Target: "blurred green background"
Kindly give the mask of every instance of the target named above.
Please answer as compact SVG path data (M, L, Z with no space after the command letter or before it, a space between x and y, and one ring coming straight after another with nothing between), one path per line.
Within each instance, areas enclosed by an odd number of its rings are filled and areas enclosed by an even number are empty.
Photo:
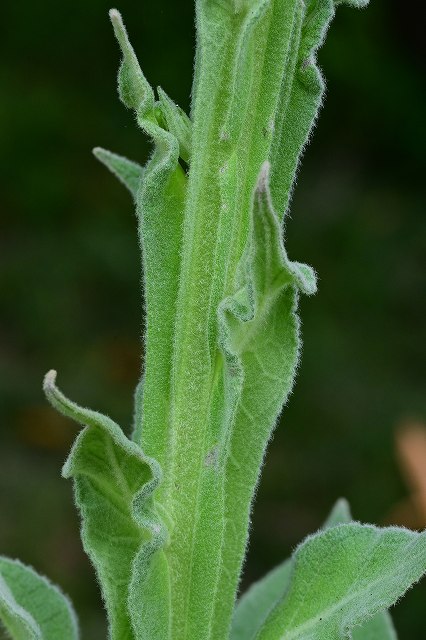
M51 367L59 369L61 386L73 399L109 414L126 427L131 422L133 390L139 376L141 320L139 255L132 204L126 192L91 155L91 147L101 145L143 162L149 152L148 144L118 100L115 87L119 55L107 17L107 0L20 1L3 4L0 119L1 168L0 299L0 551L28 562L63 586L76 604L85 638L106 638L104 615L91 567L81 551L70 483L60 478L60 469L77 429L53 412L41 396L41 376ZM340 9L319 58L328 81L326 105L300 171L286 233L290 257L313 265L319 274L319 295L301 302L304 350L296 387L271 444L254 511L252 535L244 586L284 557L307 534L318 527L337 496L347 496L357 519L381 524L398 521L398 506L408 495L395 455L394 432L401 421L425 418L426 219L423 212L425 136L422 31L413 2L409 8L397 0L374 0L367 10ZM188 109L194 44L192 2L122 0L119 4L146 75L154 85L162 85L181 106ZM399 605L393 614L402 638L426 638L424 611L426 586L424 582Z

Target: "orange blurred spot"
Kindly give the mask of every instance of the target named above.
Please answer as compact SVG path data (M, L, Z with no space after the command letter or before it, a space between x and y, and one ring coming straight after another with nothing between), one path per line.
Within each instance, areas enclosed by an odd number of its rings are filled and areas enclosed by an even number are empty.
M410 501L416 513L418 524L421 528L426 527L426 426L418 422L413 422L404 423L396 432L396 444L397 454L403 475L411 493ZM400 505L401 510L404 505ZM404 510L407 511L407 505Z

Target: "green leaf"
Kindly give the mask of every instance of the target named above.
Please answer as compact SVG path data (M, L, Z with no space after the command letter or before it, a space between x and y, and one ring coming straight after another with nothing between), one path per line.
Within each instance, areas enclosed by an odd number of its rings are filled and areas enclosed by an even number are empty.
M225 358L224 395L228 401L229 421L228 430L223 437L223 456L225 460L225 530L222 560L223 570L219 593L228 592L227 607L235 590L245 549L251 501L267 443L282 406L291 390L299 355L299 323L296 313L299 290L311 295L316 290L315 274L309 266L289 261L283 245L280 223L271 203L269 188L269 166L266 162L260 175L253 205L253 216L249 240L239 268L239 285L235 294L225 299L220 309L221 343Z
M111 152L100 147L97 147L93 149L94 156L107 167L124 185L131 193L134 199L136 199L136 195L142 179L144 170L139 164L129 160L124 157Z
M134 110L139 118L154 118L154 110L155 100L154 93L141 70L135 53L128 39L126 30L123 23L121 16L116 9L111 9L109 13L116 37L121 49L123 56L122 63L119 71L118 82L119 95L121 100L126 107Z
M144 109L138 109L136 100L126 101L135 109L139 126L153 139L155 146L154 151L146 167L136 198L140 240L142 252L146 317L144 372L136 397L134 440L142 445L145 452L158 461L167 480L171 463L170 438L171 384L171 364L174 340L174 332L181 259L183 215L185 203L187 179L185 173L179 163L179 142L175 133L188 143L183 132L187 126L181 111L161 92L161 103L167 112L166 123L171 131L164 130L153 116ZM111 15L116 36L122 49L123 57L120 74L133 79L133 90L136 95L147 95L146 79L141 74L139 64L131 46L120 14L115 10ZM163 487L159 488L158 497L160 502Z
M247 331L235 324L235 334L227 334L233 344L225 345L224 325L217 318L225 312L224 299L237 311L240 304L248 310L247 297L252 285L245 287L235 273L250 239L253 195L264 160L271 160L277 186L277 171L286 154L298 156L306 133L304 120L291 135L280 136L280 126L287 126L287 104L290 100L308 2L300 0L247 0L235 2L219 0L196 0L197 48L193 95L191 159L183 227L182 256L172 359L172 391L167 429L172 473L165 473L163 498L174 523L168 555L171 569L173 624L172 637L186 638L225 637L228 632L246 544L251 502L267 441L293 383L300 346L299 325L296 313L297 289L313 285L306 268L297 264L281 298L277 282L259 315L265 323L240 318ZM278 176L283 182L292 184L294 167L290 161L287 168L291 175ZM225 313L233 324L231 306ZM276 135L281 138L278 146L273 142Z
M168 536L167 529L159 515L152 495L161 480L161 472L157 463L143 454L140 446L126 438L119 426L106 416L80 407L66 398L55 385L56 372L52 371L46 375L44 389L48 400L59 412L85 426L78 436L63 469L63 477L74 479L76 502L82 517L82 538L84 547L95 567L103 593L110 623L110 636L112 640L123 640L137 638L144 632L151 638L149 625L133 635L131 616L129 610L129 601L138 598L142 612L146 612L148 594L155 592L155 606L148 617L153 617L152 624L160 624L167 629L168 619L168 574L162 550ZM133 580L134 567L139 579ZM147 579L141 580L142 575Z
M256 640L343 640L351 637L351 631L358 625L394 604L410 586L419 580L426 571L426 534L421 534L398 528L379 529L373 526L353 523L338 526L310 537L298 547L294 556L294 563L290 586L281 602L273 609Z
M70 602L64 594L44 577L40 576L31 568L16 560L0 557L0 619L13 640L77 640L79 636L76 618Z
M292 574L292 559L289 558L271 571L260 580L252 585L248 591L242 596L237 605L234 614L231 632L231 640L254 640L271 611L284 596L289 586ZM396 640L396 635L393 629L391 617L387 612L381 612L354 630L353 636L355 640ZM339 498L321 529L325 530L341 524L349 523L352 519L348 502L344 499Z
M231 640L254 640L269 614L274 607L284 596L290 582L292 567L292 559L287 559L267 574L260 580L252 585L249 589L240 599L234 612L231 633ZM351 516L348 503L343 498L336 502L322 529L330 528L338 524L350 522Z
M159 99L158 105L167 130L173 134L179 142L180 156L185 162L189 164L191 152L192 124L190 119L182 109L172 101L162 88L158 86L157 90Z
M290 582L292 567L291 558L286 560L266 574L259 582L254 583L238 602L233 616L230 639L233 640L254 640L273 607L286 591Z
M367 622L358 627L355 627L352 633L352 640L397 640L397 635L390 615L386 610L377 614Z
M335 7L344 3L357 7L365 6L369 0L308 0L300 4L292 32L291 44L282 83L279 104L274 121L274 134L269 158L272 166L271 179L271 192L274 205L281 218L287 209L298 166L303 149L308 141L319 110L321 106L325 85L316 58L317 50L322 46L329 26L335 13Z

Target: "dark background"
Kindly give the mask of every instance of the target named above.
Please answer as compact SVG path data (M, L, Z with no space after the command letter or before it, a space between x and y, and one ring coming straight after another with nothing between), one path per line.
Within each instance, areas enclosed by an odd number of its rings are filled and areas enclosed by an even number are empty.
M107 0L17 1L3 4L0 68L1 229L0 350L0 551L33 565L59 583L73 598L86 639L105 638L104 616L92 570L81 551L70 483L60 478L60 470L77 428L47 407L41 391L42 376L50 367L58 368L63 389L75 400L111 415L125 427L131 423L133 389L139 375L141 318L139 257L132 204L126 192L91 155L91 147L100 145L143 162L149 151L146 140L117 98L115 87L119 55L107 17ZM415 5L397 0L375 0L367 10L340 9L319 58L328 81L327 99L312 143L305 155L287 226L287 246L291 258L313 264L319 275L319 295L301 302L304 350L296 387L272 443L257 498L245 584L285 557L299 540L318 527L337 496L347 496L357 519L380 524L401 522L399 504L409 496L395 454L394 433L401 421L426 419L425 378L425 260L426 219L423 213L425 136L422 31ZM194 44L192 2L122 0L119 4L146 75L154 85L160 84L183 107L188 109ZM404 640L426 637L424 610L426 583L421 584L395 609L394 618Z

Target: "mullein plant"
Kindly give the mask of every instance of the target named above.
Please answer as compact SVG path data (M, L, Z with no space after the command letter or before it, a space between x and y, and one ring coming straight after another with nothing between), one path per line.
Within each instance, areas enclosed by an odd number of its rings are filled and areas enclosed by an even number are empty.
M83 545L94 566L103 596L112 640L382 640L397 638L387 609L426 571L426 534L393 527L382 529L352 521L347 502L338 501L321 530L303 541L290 557L236 600L247 542L252 500L268 440L293 384L300 353L300 324L297 313L299 293L313 294L317 286L312 268L288 259L283 239L283 226L299 160L321 104L324 84L315 59L339 0L196 0L197 46L190 118L159 87L157 97L142 72L118 11L109 12L122 55L118 84L121 102L134 112L138 126L153 142L153 151L145 167L98 147L93 152L129 189L136 207L143 266L143 295L145 312L144 371L135 395L134 428L130 439L112 419L69 401L56 386L54 370L45 375L44 389L50 404L82 426L63 469L63 476L74 480L76 503L81 513ZM0 558L0 620L14 640L74 640L79 637L76 618L68 599L53 585L17 560ZM362 6L365 0L353 0L347 4Z

